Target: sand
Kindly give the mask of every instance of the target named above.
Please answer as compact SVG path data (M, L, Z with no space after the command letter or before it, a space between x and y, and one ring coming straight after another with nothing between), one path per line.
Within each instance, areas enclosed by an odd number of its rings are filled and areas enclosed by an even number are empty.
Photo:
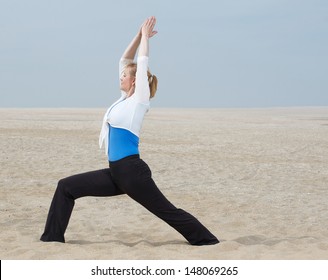
M74 174L107 167L106 155L98 147L98 136L104 109L0 109L0 134L1 154L0 185L0 259L40 260L49 259L113 259L117 260L134 259L233 259L237 260L280 259L328 259L328 107L308 108L232 109L166 109L152 108L147 115L142 129L140 149L141 157L149 164L158 187L177 206L193 214L219 238L221 243L214 246L191 247L181 235L126 196L104 198L88 197L77 200L66 234L66 243L44 243L38 240L43 230L49 206L59 179Z

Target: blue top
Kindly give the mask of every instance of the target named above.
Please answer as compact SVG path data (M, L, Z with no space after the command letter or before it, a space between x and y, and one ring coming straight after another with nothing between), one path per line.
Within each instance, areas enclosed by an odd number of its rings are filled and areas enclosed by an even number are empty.
M139 154L139 148L138 150L139 141L139 137L134 134L128 130L120 128L116 128L111 126L109 126L109 131L108 138L109 136L108 156L108 160L111 161L116 161L128 156L132 155Z

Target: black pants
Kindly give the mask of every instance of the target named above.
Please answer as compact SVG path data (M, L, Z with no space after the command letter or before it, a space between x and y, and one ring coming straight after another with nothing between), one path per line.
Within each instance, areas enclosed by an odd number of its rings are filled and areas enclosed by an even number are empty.
M65 242L64 236L74 205L76 199L86 196L112 196L126 194L171 226L184 236L191 245L206 245L219 243L218 239L193 216L185 211L177 208L167 200L158 188L151 177L151 172L147 164L139 158L139 155L134 155L114 162L110 162L110 168L85 173L71 176L60 180L54 195L49 211L44 232L40 239L43 241L52 241Z

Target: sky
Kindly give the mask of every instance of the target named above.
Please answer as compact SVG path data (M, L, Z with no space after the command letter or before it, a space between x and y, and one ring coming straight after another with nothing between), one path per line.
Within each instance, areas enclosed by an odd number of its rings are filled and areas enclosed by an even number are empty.
M153 107L202 107L209 108L319 106L328 106L328 0L164 0L123 0L0 0L0 107L107 107L120 96L118 69L118 60L146 17L154 15L157 19L156 29L159 33L150 40L150 56L149 65L151 72L159 78L158 91L152 102Z

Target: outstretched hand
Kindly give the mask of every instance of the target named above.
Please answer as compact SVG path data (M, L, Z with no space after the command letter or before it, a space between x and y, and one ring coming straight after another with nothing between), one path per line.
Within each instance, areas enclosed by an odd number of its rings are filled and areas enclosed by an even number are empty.
M152 17L147 18L143 24L142 23L141 30L141 35L145 36L149 38L150 38L157 34L158 32L154 30L153 30L156 23L156 19L153 15Z

